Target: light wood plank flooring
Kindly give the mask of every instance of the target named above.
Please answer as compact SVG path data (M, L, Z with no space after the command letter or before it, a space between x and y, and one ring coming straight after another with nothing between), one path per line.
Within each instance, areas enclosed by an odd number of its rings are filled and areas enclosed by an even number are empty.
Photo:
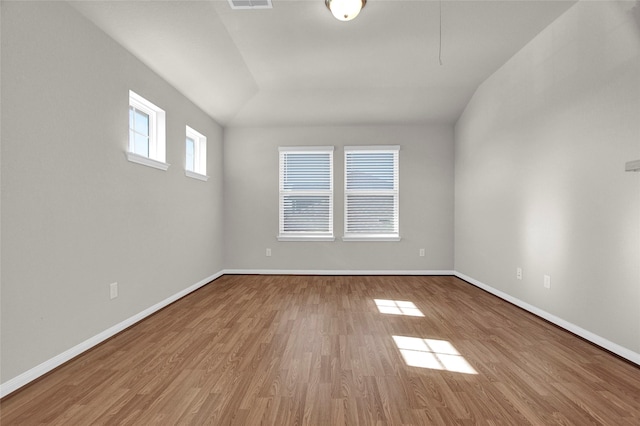
M453 277L224 276L211 283L1 401L1 425L92 425L96 424L163 425L436 425L440 424L577 425L640 425L640 369L550 324Z

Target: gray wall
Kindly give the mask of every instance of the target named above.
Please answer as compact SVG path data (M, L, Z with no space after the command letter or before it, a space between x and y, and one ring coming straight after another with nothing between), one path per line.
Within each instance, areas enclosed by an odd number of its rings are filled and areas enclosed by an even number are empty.
M580 2L546 29L480 86L455 127L455 269L460 272L635 352L640 352L640 174L624 172L625 162L640 159L640 5L636 2ZM551 275L551 289L543 288L544 274ZM516 266L523 267L523 281L516 280Z
M448 125L428 126L371 126L264 128L229 128L225 130L224 174L225 179L225 267L229 269L331 270L451 270L453 266L453 128ZM343 148L347 145L400 145L400 242L342 242L344 207ZM291 146L296 145L334 145L334 233L337 239L332 242L278 242L278 146ZM265 248L272 248L272 257L265 257ZM425 257L418 257L419 248L425 248Z
M2 360L1 381L6 381L223 269L222 261L222 129L174 89L63 2L2 2L2 67L1 226L2 302L1 310ZM173 165L166 172L128 162L124 154L127 143L129 88L167 110L167 162ZM184 177L184 135L186 123L208 136L208 183ZM120 296L110 301L109 285L118 281Z

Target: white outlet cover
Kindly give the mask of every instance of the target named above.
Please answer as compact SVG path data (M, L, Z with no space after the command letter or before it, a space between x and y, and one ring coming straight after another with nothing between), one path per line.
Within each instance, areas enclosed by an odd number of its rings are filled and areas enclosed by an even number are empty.
M551 283L550 276L548 275L544 275L544 287L548 289L550 288Z
M117 282L115 283L111 283L110 286L110 298L112 299L117 298L118 294L118 284Z

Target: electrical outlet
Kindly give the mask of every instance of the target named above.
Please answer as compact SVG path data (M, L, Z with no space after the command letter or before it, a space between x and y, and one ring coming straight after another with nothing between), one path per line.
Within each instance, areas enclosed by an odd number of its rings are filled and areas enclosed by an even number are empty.
M522 280L523 272L521 267L517 267L516 272L516 277L518 280Z
M271 257L271 248L266 248L266 257Z
M110 284L110 299L114 299L118 297L118 283L116 282Z
M544 287L548 289L550 288L551 284L551 280L549 275L544 275Z
M420 257L424 257L425 255L425 250L424 248L420 248L419 251L419 255Z

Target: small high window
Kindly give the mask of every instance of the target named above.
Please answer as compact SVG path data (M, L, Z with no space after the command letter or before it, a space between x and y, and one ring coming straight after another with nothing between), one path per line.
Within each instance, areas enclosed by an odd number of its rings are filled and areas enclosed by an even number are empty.
M129 140L127 157L130 161L163 170L167 170L169 166L165 161L166 157L165 138L165 111L155 105L134 92L129 90Z
M192 128L186 125L185 164L185 172L186 176L206 181L209 178L206 175L206 144L207 138L203 135Z

